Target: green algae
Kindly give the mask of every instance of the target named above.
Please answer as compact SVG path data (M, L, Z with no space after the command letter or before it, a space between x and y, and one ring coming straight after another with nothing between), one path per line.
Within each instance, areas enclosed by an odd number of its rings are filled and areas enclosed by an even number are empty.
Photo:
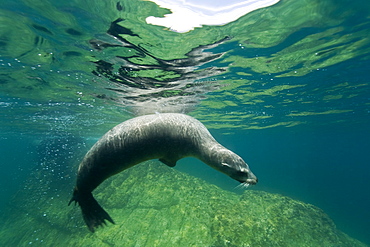
M67 207L71 184L65 184L58 195L51 196L47 189L47 183L37 184L31 179L27 190L22 190L14 197L0 228L0 238L4 246L28 246L33 245L54 246L239 246L366 246L336 229L331 219L317 207L276 194L272 194L260 191L248 190L241 195L223 190L202 180L177 171L157 162L149 161L131 168L104 182L94 193L95 197L116 222L99 229L93 234L89 232L84 224L78 207Z

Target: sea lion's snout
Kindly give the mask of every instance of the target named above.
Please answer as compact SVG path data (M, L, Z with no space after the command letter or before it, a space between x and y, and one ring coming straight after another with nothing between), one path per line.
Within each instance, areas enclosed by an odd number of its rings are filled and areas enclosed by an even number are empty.
M249 184L251 185L253 185L257 184L258 180L256 176L255 178L254 174L251 174L254 176L252 178L249 178L244 182Z
M247 173L247 177L245 181L242 182L252 185L253 185L257 184L258 180L256 176L252 173L250 169L243 168L241 169L246 175Z
M248 169L243 168L241 171L237 172L234 176L230 176L233 178L238 181L242 183L245 183L249 185L253 185L257 184L258 180L256 176Z
M239 157L238 156L237 162L232 163L232 165L229 164L225 162L222 162L222 166L223 172L227 174L232 178L240 182L241 183L249 185L253 185L257 184L258 180L257 178L252 172L249 168L247 164Z

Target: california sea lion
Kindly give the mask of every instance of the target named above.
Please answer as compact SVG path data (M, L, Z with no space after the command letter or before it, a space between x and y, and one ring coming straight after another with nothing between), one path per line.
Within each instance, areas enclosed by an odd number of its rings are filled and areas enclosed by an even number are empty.
M73 202L78 203L82 211L83 218L90 231L94 232L95 228L107 223L104 220L114 223L112 219L93 197L92 191L107 178L146 160L157 159L170 167L174 167L179 159L190 156L195 157L217 170L246 185L257 183L257 179L248 166L239 156L221 145L213 138L205 126L197 120L187 115L174 113L164 113L137 117L126 121L116 126L105 134L88 152L79 166L76 185L73 192L73 196L69 203Z

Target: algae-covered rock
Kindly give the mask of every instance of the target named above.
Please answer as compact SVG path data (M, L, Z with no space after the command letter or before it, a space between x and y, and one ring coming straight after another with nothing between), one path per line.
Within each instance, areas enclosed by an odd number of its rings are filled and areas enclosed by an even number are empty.
M44 196L39 194L39 200L31 199L30 193L37 193L37 187L33 187L34 190L21 191L15 196L11 207L3 218L0 228L0 240L3 246L28 246L32 245L53 246L199 246L254 246L365 246L365 245L337 230L331 219L321 209L280 195L258 191L248 190L241 195L222 190L197 178L182 173L157 162L150 161L126 170L103 183L94 193L95 197L116 222L98 230L92 235L84 224L79 207L67 207L72 187L52 197L49 192Z

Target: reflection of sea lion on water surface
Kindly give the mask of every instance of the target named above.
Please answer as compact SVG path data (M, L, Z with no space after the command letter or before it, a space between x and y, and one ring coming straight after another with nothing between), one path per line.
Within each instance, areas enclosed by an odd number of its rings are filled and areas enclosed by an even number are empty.
M257 179L242 158L218 143L211 135L205 126L197 120L187 115L174 113L146 115L128 120L118 125L106 133L88 152L79 166L76 185L73 192L73 196L69 203L75 201L81 207L83 218L89 229L93 232L95 228L102 225L107 220L114 223L110 216L97 202L92 195L92 191L107 178L139 163L148 160L157 158L166 165L173 167L179 159L190 156L196 157L217 170L246 185L257 183Z

